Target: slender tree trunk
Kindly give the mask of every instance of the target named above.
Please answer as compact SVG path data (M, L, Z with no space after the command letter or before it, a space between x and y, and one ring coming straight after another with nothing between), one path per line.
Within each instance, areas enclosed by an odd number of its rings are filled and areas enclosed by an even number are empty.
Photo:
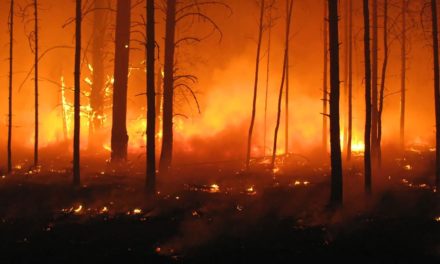
M363 0L364 31L364 44L365 76L365 101L366 109L365 134L364 141L365 147L364 158L365 190L367 194L371 194L372 189L371 160L371 118L372 114L371 107L371 76L370 33L370 19L369 4L369 0Z
M372 9L373 7L372 14L372 25L373 29L372 40L372 141L371 145L372 157L375 165L377 160L377 154L378 148L377 143L378 121L378 4L378 0L373 0Z
M328 138L328 130L329 132L328 125L328 88L328 26L327 17L328 15L327 0L324 0L324 22L323 26L324 30L323 29L324 45L324 60L323 83L323 118L322 141L324 152L327 152Z
M147 117L147 177L146 182L148 193L154 193L156 185L156 173L155 140L155 120L156 116L155 109L155 82L154 78L155 74L155 27L154 0L147 0L146 16L147 18L147 25L146 29L147 43L146 47L147 53Z
M339 109L340 91L339 68L339 61L338 16L338 0L328 0L329 16L329 29L330 51L330 120L330 131L331 153L331 202L335 205L341 205L343 198L342 160L341 157L340 132L340 116Z
M401 87L400 110L400 144L401 150L403 153L405 146L405 116L406 94L406 32L407 28L406 24L406 20L407 4L408 4L407 0L402 0L402 34L401 39L402 37L401 48Z
M162 150L160 158L160 173L166 175L171 167L172 163L173 143L173 119L174 77L174 66L175 38L176 16L176 0L167 0L166 26L165 39L165 45L164 78L163 107L163 127L162 131L163 135L162 140Z
M289 40L288 39L290 35L290 29L292 14L293 4L293 0L290 0L286 22L285 45L283 64L283 68L282 66L283 71L281 81L278 100L278 106L276 124L274 135L273 151L272 154L271 166L272 170L275 166L275 163L277 147L278 132L280 124L281 115L282 97L283 93L284 83L286 79L285 77L287 73L286 69L287 69L288 44Z
M128 75L129 58L130 40L131 0L118 0L117 4L115 50L114 89L113 98L113 118L112 129L111 146L112 150L111 157L111 161L125 161L127 157L128 137L126 125L127 111L127 97Z
M99 132L103 125L104 109L104 100L105 78L105 67L104 63L105 59L105 36L108 20L107 21L108 11L104 9L107 8L107 0L95 0L94 6L95 8L93 20L93 35L92 52L93 80L90 98L90 103L92 110L91 120L89 122L89 148L93 148L101 145L100 136L94 137L97 132Z
M260 57L261 46L262 42L264 17L265 0L261 0L261 7L260 14L259 29L257 49L256 60L256 65L254 85L253 94L252 108L251 121L248 134L248 140L246 156L246 169L249 170L250 165L251 151L252 141L252 137L254 125L256 113L256 108L258 88L259 71Z
M34 103L35 107L35 121L34 144L34 166L37 167L39 160L39 153L38 148L39 150L39 96L38 79L39 75L38 48L38 11L38 5L37 0L34 0L34 28L35 40L34 61L35 65L34 78L34 89L35 99Z
M440 78L439 73L440 69L439 64L439 55L438 32L438 28L437 5L437 0L431 0L432 24L433 55L434 77L434 91L435 105L436 127L436 187L438 191L440 187Z
M378 147L377 151L378 157L378 164L380 168L382 161L381 141L382 137L382 117L384 100L384 96L386 81L386 77L388 61L389 56L388 37L388 0L384 0L384 14L383 35L384 55L384 59L382 69L382 75L380 89L379 101L378 122Z
M289 67L290 69L289 60L289 51L290 39L289 41L290 36L290 32L289 31L289 35L287 38L286 50L287 54L286 59L286 72L285 79L286 77L285 83L286 87L285 92L285 112L286 110L285 117L285 154L288 155L289 151ZM288 12L289 6L289 2L286 0L286 16L289 16Z
M82 6L82 0L76 0L76 28L75 49L74 84L74 135L73 158L73 184L78 186L80 183L80 82L81 48L81 34L82 12L81 8Z
M13 36L14 30L13 32L14 26L14 0L11 0L10 4L9 25L9 39L10 43L9 56L9 87L8 110L8 144L7 148L8 158L8 174L12 173L12 106L13 96L12 92L13 76Z
M270 7L269 12L269 26L268 39L268 43L266 69L266 81L265 94L264 115L264 139L263 154L264 158L266 156L267 144L267 119L268 99L269 86L270 70L270 59L271 45L272 25L272 7Z
M348 124L347 147L347 160L350 161L352 153L352 142L353 120L353 103L352 105L353 99L353 1L349 0L349 6L348 39Z

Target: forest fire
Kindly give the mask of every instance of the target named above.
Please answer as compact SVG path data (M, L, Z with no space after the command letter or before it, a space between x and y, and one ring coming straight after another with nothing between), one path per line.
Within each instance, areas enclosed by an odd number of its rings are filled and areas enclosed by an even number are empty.
M440 204L438 189L440 185L440 76L438 13L438 0L196 0L87 0L61 1L39 0L0 0L0 43L0 101L0 186L0 251L4 263L134 262L169 263L256 263L315 262L349 258L347 252L365 263L394 262L438 263L440 259Z

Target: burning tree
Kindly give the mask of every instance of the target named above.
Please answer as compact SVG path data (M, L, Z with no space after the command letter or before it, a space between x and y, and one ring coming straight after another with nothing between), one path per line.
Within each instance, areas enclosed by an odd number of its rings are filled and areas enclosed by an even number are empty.
M74 93L74 130L73 163L73 181L74 185L80 185L80 121L80 81L81 71L80 67L81 61L81 33L82 11L82 0L76 0L76 6L75 29L76 33L75 38L75 55L74 86L75 84Z

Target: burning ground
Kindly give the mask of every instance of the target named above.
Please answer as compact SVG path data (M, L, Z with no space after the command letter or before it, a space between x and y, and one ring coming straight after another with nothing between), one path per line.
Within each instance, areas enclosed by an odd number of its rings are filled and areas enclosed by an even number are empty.
M433 153L428 149L407 150L405 160L393 158L387 151L387 174L375 179L375 195L365 200L362 188L361 156L357 157L352 167L345 175L345 204L342 210L333 210L327 206L329 191L329 167L318 160L292 154L287 157L278 157L276 171L270 171L265 159L252 160L254 171L243 172L241 162L185 164L176 165L176 171L170 178L161 180L157 194L152 197L145 194L141 162L133 162L125 171L116 173L116 168L108 164L102 172L87 174L80 188L70 186L70 172L57 166L57 161L51 166L30 170L19 167L14 175L2 177L0 181L0 231L2 235L0 241L3 262L25 263L45 261L62 263L123 260L131 262L178 263L212 263L263 261L277 262L334 258L349 260L360 258L361 262L395 261L402 262L434 262L440 259L440 212L431 180ZM101 165L89 155L85 162L85 167L93 168Z

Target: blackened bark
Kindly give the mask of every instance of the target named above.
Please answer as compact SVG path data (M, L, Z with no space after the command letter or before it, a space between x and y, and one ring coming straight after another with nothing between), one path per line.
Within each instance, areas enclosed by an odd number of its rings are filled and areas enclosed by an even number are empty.
M73 158L73 185L80 185L80 82L81 48L81 31L82 13L81 9L82 5L82 0L76 0L76 17L75 21L76 26L75 49L75 55L74 78L74 135Z
M13 72L12 74L13 66L13 36L14 30L13 32L14 26L14 0L11 0L10 4L9 23L9 39L10 43L9 56L9 88L8 93L9 91L8 106L8 137L7 150L8 162L7 160L8 166L8 173L12 173L12 106L13 96L12 92L13 78Z
M323 108L322 112L323 120L322 137L322 141L324 152L327 152L328 136L328 21L327 23L328 10L326 2L328 0L324 0L324 17L323 22L324 20L323 28L324 28L323 32L324 42L324 60L323 83Z
M365 188L366 194L371 194L372 189L371 160L371 117L372 113L371 108L371 74L370 35L369 0L363 0L364 31L364 56L365 66L365 93L366 115L364 141L365 146L364 159Z
M382 161L381 138L382 140L382 117L384 100L384 96L386 81L386 77L388 62L389 55L388 38L388 0L384 0L384 12L383 37L384 59L382 68L382 72L380 89L379 100L378 123L377 145L378 163L379 167L381 167Z
M349 0L348 29L348 125L347 148L347 160L350 161L352 153L352 142L353 120L353 103L352 105L353 99L353 1Z
M147 40L146 46L147 60L146 66L147 66L147 129L146 133L147 135L147 170L146 185L149 193L154 193L156 186L156 179L155 134L155 121L156 117L155 108L155 78L154 80L155 72L155 28L154 5L155 0L147 0L146 16L147 18L146 32Z
M339 68L339 55L338 10L338 0L328 0L329 18L329 33L330 55L330 132L331 154L331 203L335 205L341 205L343 198L342 160L341 157L340 132L340 122L339 118L340 116L339 109L340 91Z
M34 132L34 166L36 167L38 166L39 158L39 129L39 94L38 81L39 73L38 50L38 5L37 0L34 0L34 35L35 39L34 60L35 67L34 74L34 108L35 106L34 119L35 124L34 127L35 131Z
M402 34L401 39L402 37L401 48L401 87L400 110L400 143L401 151L404 152L405 142L405 118L406 96L406 29L407 31L406 18L407 7L408 3L407 0L402 0Z
M278 104L276 124L274 135L273 151L272 154L271 166L272 170L275 166L275 163L277 147L278 132L280 124L281 112L282 100L283 90L286 78L285 77L287 73L287 67L288 45L288 39L290 34L290 30L292 14L293 4L293 0L290 0L287 16L286 21L285 45L284 51L283 68L282 66L283 71L282 76L279 92L278 100Z
M263 33L264 12L265 6L265 0L261 0L261 5L259 25L259 30L257 47L256 62L255 76L253 94L252 108L251 121L248 134L248 138L246 156L246 169L248 170L250 166L251 151L252 141L252 137L255 120L256 112L256 108L258 88L259 73L260 57L261 46Z
M167 0L166 24L165 41L164 81L163 104L163 127L162 131L163 135L162 140L162 148L159 167L160 173L164 175L168 174L172 164L173 142L173 114L174 82L174 68L175 38L176 16L176 0Z
M440 82L439 69L440 71L439 62L439 55L438 32L438 28L437 5L437 0L431 0L432 25L433 56L434 76L434 89L435 105L436 127L436 189L439 190L440 186L440 89Z
M373 29L372 36L372 69L372 124L371 135L372 133L371 148L373 161L377 162L377 154L378 148L377 143L378 121L378 4L378 0L373 0L372 7L373 8L372 13L372 31Z
M127 157L128 137L126 125L127 107L127 96L128 76L130 37L131 0L118 0L117 3L116 28L115 49L114 89L113 98L113 116L111 144L112 151L111 156L111 161L125 161Z

